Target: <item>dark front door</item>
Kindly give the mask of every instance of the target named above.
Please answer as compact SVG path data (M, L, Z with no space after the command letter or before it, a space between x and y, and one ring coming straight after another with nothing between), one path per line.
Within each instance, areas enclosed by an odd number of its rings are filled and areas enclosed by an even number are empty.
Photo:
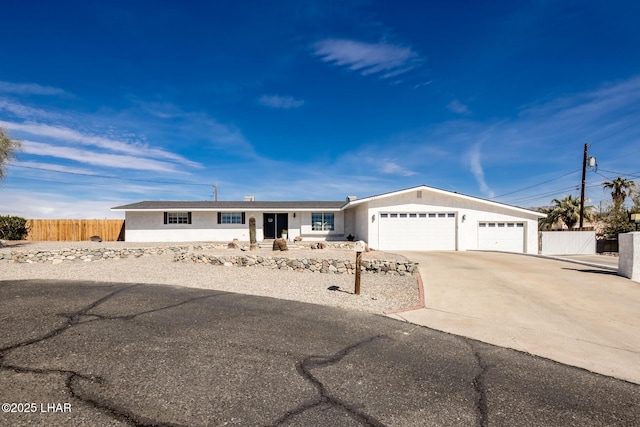
M264 227L263 225L264 235L264 239L273 239L277 237L281 237L283 229L288 229L288 213L264 213L263 215Z

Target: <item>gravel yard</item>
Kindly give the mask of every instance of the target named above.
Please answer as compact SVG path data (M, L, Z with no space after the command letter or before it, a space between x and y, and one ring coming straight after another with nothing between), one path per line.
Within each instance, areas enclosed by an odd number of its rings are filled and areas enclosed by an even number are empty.
M0 280L46 279L53 280L87 280L134 283L149 283L212 289L347 308L377 313L416 306L419 298L416 278L412 276L395 276L379 274L362 274L360 296L352 295L355 275L339 274L328 274L275 270L258 267L229 267L173 262L172 255L153 255L136 258L100 260L89 262L68 262L57 264L0 263ZM0 253L11 251L49 250L53 251L71 248L134 248L188 245L195 253L216 254L234 254L245 253L237 249L203 249L193 248L193 243L172 243L168 244L148 243L110 242L8 242L10 246L0 249ZM266 256L306 257L338 259L355 259L355 253L348 249L331 249L315 250L301 248L282 252L274 252L268 249L261 249L251 254ZM363 254L363 259L405 260L403 256L382 252L374 251Z

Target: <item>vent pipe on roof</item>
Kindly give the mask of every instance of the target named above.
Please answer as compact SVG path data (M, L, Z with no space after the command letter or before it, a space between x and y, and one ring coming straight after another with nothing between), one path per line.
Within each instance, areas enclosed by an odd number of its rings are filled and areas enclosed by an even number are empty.
M357 200L357 196L347 196L346 199L347 202L351 202Z

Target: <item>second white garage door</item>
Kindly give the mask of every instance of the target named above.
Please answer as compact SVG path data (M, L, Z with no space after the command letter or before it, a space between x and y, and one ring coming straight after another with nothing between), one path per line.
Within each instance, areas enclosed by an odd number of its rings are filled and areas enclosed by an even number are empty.
M483 250L489 250L524 253L524 223L518 222L479 222L478 227L478 249Z
M379 250L456 250L456 214L451 212L413 212L409 213L395 212L384 212L379 215Z

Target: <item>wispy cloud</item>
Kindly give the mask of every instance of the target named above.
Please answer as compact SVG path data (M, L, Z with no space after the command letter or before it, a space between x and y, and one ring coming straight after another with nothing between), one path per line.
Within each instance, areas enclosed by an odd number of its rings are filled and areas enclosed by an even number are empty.
M145 125L145 132L164 138L172 138L192 141L192 144L196 144L205 148L216 150L224 150L225 155L232 154L243 157L255 157L254 147L244 136L241 129L229 123L224 123L204 112L197 112L185 111L175 104L164 102L149 102L133 99L135 107L125 111L118 115L119 120L126 123L130 123L132 127L139 127L140 123L148 123L148 115L162 119L161 121L153 120L151 126Z
M364 75L371 75L375 74L384 79L394 77L408 72L422 63L422 58L411 48L384 42L376 43L369 43L344 39L324 39L313 44L314 52L322 61L345 67L352 71L357 71Z
M67 95L69 94L62 89L49 86L44 86L34 83L16 83L0 81L0 92L21 95Z
M304 104L304 100L298 100L290 96L270 95L262 95L257 101L260 105L271 108L278 109L289 109L302 107Z
M135 156L160 158L170 160L191 167L197 168L202 167L199 163L191 161L177 154L158 148L148 147L141 144L134 144L94 135L84 134L76 130L61 126L52 126L47 124L35 123L20 123L0 121L0 126L13 131L17 131L27 133L31 135L41 136L69 142L75 142L83 145L92 146Z
M6 99L0 98L0 110L10 113L13 116L23 119L32 119L61 120L64 116L58 113L44 110L19 103Z
M380 163L379 168L380 172L391 175L397 175L406 177L416 175L416 172L410 170L400 165L394 161L387 160L385 159Z
M475 179L480 187L481 192L487 197L491 198L495 197L495 193L490 189L485 180L485 176L483 168L481 162L480 143L477 143L471 147L466 154L466 160Z
M174 165L170 163L139 157L96 152L97 151L82 150L70 147L60 146L31 141L23 141L23 153L41 156L47 156L71 160L92 165L122 169L143 170L162 172L178 172Z
M453 112L459 114L463 115L467 115L471 114L471 112L467 105L463 104L458 100L454 98L447 106L448 109Z

